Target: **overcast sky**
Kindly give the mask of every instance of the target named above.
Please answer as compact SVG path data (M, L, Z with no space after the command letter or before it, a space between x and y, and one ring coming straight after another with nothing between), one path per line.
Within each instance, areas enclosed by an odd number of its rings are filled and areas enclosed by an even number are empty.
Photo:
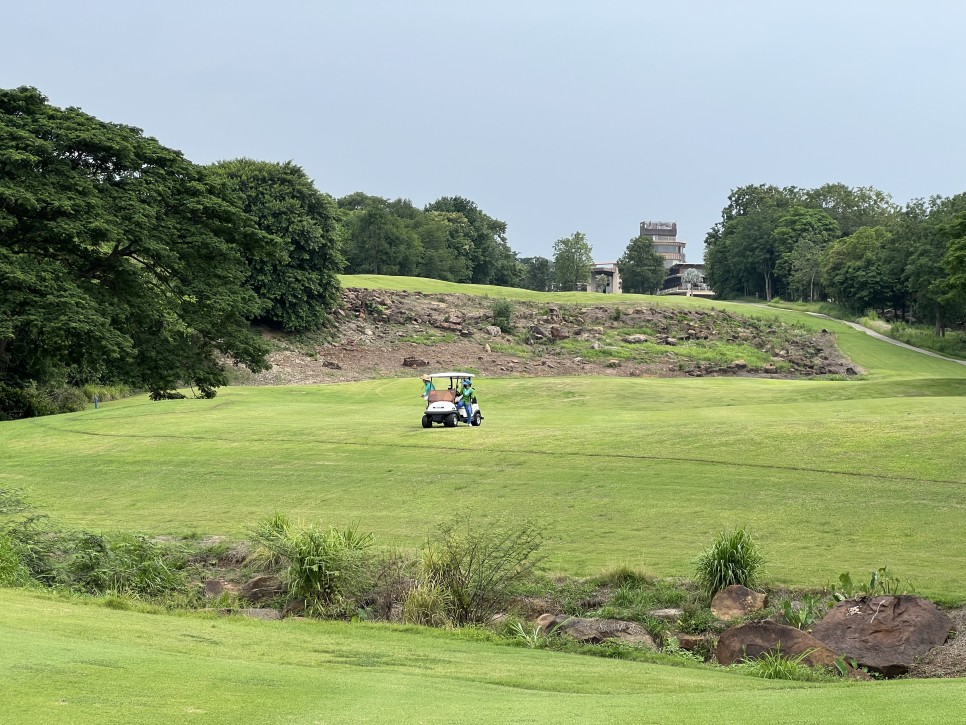
M5 3L0 51L0 87L36 86L57 106L78 106L101 119L134 125L198 163L238 157L297 162L321 189L337 197L356 191L392 198L405 197L420 207L441 196L465 195L490 215L507 222L510 246L522 255L551 256L553 241L579 230L587 235L598 261L617 259L644 219L676 221L690 261L701 261L703 237L719 217L731 189L751 182L812 187L828 182L878 187L902 204L915 197L966 192L966 4L960 0L715 1L709 0L477 1L181 1L31 1Z

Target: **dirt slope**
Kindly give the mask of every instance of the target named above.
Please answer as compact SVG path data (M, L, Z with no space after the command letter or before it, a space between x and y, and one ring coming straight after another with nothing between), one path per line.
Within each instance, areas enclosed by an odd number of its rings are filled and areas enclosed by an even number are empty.
M515 301L511 333L505 334L493 325L492 299L477 296L430 294L349 288L342 291L342 304L327 343L314 344L267 332L278 349L270 357L273 369L257 375L240 375L236 382L247 384L308 384L415 375L429 371L468 369L487 375L565 376L580 375L647 376L677 377L710 375L792 377L859 374L860 370L837 351L832 334L813 334L777 321L741 317L725 311L654 307L622 308L619 314L610 306L545 305Z

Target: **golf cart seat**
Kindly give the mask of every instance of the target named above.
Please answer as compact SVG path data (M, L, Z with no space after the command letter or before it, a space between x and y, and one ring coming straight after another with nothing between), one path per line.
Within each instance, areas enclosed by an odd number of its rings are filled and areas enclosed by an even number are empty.
M455 403L456 397L456 390L431 390L428 394L428 403L441 402L446 402Z

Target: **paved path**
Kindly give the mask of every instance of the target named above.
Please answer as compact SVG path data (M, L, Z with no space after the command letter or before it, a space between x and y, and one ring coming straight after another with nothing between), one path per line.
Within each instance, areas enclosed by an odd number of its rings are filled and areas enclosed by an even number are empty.
M873 337L901 347L933 357L960 364L966 366L966 360L962 360L945 356L932 351L913 346L908 344L884 335L857 323L849 321L836 319L824 314L811 312L807 312L806 314L825 319L836 321L849 326L856 330L864 332Z

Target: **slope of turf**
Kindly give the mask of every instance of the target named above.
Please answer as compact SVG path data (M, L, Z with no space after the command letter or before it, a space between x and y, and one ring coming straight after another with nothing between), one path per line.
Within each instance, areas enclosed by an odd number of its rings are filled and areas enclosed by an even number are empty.
M163 616L80 605L22 592L0 589L0 706L5 721L18 723L83 722L113 723L240 722L490 723L494 722L777 723L827 722L831 717L854 724L889 722L916 723L951 721L966 703L966 680L812 684L762 680L727 672L651 665L483 644L440 631L359 624L289 620L270 622L190 616Z
M289 515L372 530L382 544L417 545L435 522L458 512L474 515L528 514L545 521L553 537L547 548L554 567L581 575L621 562L664 575L689 575L692 561L718 530L745 524L766 550L771 581L816 586L849 569L856 576L886 564L922 592L949 600L966 600L963 510L966 506L965 367L887 345L840 325L799 315L805 323L835 331L844 350L869 372L860 380L545 378L485 379L478 386L486 419L482 429L421 429L418 381L396 380L312 387L222 389L217 399L150 402L135 398L75 414L0 424L0 487L23 487L34 504L62 521L98 529L137 529L158 534L242 534L249 524L277 509Z

